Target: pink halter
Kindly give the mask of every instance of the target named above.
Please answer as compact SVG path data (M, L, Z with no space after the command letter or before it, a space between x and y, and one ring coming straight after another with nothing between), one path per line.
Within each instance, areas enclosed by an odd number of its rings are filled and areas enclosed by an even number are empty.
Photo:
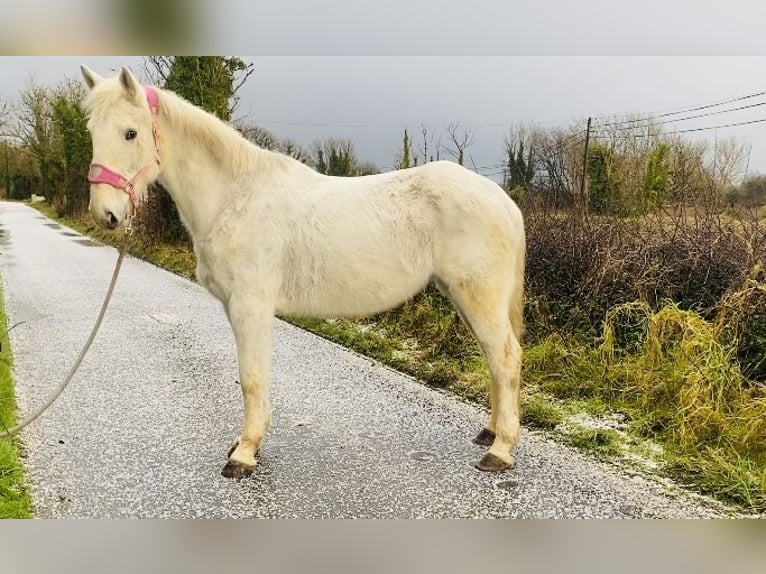
M90 183L97 183L107 184L117 189L125 191L129 196L134 209L137 209L140 202L135 192L135 185L151 166L147 165L140 169L136 175L130 180L118 173L101 164L93 163L90 165L87 178ZM158 95L155 89L146 85L145 90L146 97L152 116L152 130L156 154L156 159L158 166L160 162L159 153L159 144L157 135L156 118L159 112L159 104Z

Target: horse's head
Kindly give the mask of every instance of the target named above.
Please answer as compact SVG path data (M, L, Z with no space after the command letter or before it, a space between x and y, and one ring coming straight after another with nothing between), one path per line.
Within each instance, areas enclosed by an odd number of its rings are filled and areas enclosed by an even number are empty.
M88 128L92 139L93 155L88 177L91 183L89 209L94 220L100 225L109 229L115 229L128 222L139 202L146 197L148 185L158 178L160 171L155 119L158 109L157 92L150 88L144 88L127 68L123 67L118 77L106 79L82 65L81 69L86 84L90 91L85 100L85 106L89 115Z

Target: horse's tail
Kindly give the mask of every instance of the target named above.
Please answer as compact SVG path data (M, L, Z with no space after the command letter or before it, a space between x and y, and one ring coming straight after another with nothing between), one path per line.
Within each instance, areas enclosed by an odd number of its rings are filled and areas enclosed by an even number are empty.
M524 322L524 284L525 268L526 246L523 236L516 259L516 267L514 277L514 283L512 288L509 309L509 317L514 334L521 345L525 331Z

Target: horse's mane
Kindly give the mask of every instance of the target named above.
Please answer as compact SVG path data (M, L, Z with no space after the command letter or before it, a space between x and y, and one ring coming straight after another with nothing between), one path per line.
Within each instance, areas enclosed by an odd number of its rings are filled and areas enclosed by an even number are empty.
M159 104L159 115L178 133L202 146L225 171L257 171L262 174L287 169L296 165L305 166L289 156L263 149L249 141L235 128L211 114L197 107L173 92L155 88L158 94ZM107 114L126 94L117 82L114 89L94 89L86 97L84 101L85 108L91 117Z
M265 171L278 170L289 167L292 162L291 158L265 150L248 141L234 128L213 115L196 107L173 92L158 90L159 95L160 115L164 116L174 130L195 141L206 149L219 165L228 171L236 171L256 169L261 173Z

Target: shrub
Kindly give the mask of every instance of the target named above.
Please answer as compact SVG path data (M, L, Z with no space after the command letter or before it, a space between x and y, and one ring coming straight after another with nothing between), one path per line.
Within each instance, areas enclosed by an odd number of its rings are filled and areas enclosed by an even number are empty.
M766 262L766 238L758 219L744 220L707 212L686 213L680 211L639 218L622 218L602 216L579 218L569 213L536 211L525 212L527 231L527 302L526 315L530 337L533 341L557 331L579 334L585 337L598 336L600 324L609 310L628 302L640 300L656 311L667 301L676 301L682 309L698 310L705 318L713 318L724 296L740 287L752 271Z

